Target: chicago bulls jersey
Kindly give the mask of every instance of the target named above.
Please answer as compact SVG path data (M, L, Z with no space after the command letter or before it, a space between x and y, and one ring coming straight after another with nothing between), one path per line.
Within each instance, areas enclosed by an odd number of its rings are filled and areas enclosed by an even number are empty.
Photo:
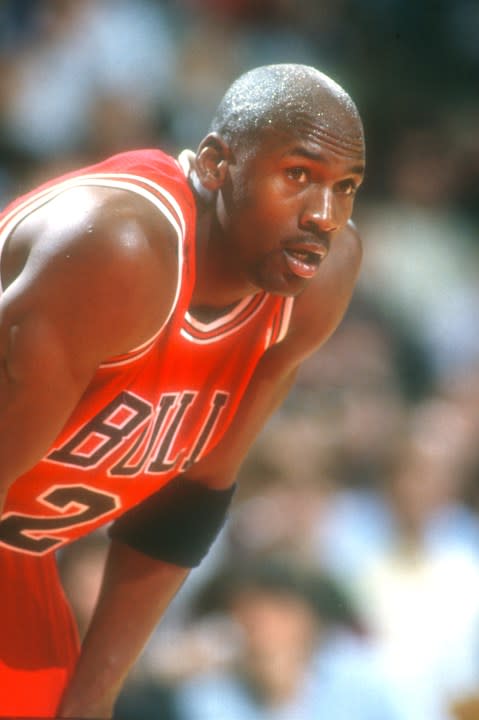
M107 359L98 369L67 423L46 455L34 468L17 479L10 488L0 527L0 546L31 555L45 554L113 519L157 490L174 476L185 471L216 445L231 422L258 362L265 351L285 335L293 301L261 292L245 299L211 322L200 322L189 310L195 272L195 204L183 170L177 161L157 150L141 150L118 155L106 161L50 182L12 204L0 217L0 247L21 220L66 189L79 186L97 186L119 188L141 195L170 222L176 233L178 245L178 272L176 298L167 320L152 339L123 356Z

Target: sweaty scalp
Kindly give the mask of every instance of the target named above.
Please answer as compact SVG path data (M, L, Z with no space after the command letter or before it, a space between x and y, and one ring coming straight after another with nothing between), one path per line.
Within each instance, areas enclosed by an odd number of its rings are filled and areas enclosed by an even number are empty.
M314 124L322 134L340 136L345 145L360 147L364 141L362 125L357 107L347 92L331 78L310 66L295 64L278 64L256 68L240 76L228 89L218 107L210 126L210 131L219 133L232 146L246 138L250 140L267 128L283 129L289 133L301 127L306 129Z

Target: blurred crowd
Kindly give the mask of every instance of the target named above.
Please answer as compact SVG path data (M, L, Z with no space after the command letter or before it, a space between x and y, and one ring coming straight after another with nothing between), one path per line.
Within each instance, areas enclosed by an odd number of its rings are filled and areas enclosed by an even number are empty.
M367 178L354 213L366 248L358 290L344 322L326 346L304 365L289 400L265 427L241 473L240 485L225 529L204 564L193 573L150 642L117 705L117 720L343 720L477 720L479 716L479 336L475 319L479 300L479 93L479 4L471 0L198 0L3 0L0 7L0 204L39 181L127 148L157 146L173 153L195 147L207 129L211 113L228 84L245 69L270 62L303 62L319 67L340 82L357 101L365 126L368 152ZM102 533L77 544L60 556L62 573L83 633L94 602L106 548Z

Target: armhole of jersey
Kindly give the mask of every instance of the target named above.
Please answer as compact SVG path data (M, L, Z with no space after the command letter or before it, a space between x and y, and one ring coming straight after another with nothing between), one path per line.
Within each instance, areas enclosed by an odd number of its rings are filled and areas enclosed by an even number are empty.
M20 222L32 213L66 190L76 187L91 186L107 187L126 190L138 194L150 202L163 214L175 231L178 243L178 271L175 296L166 320L154 335L139 346L124 354L111 359L100 365L122 364L143 355L160 334L169 321L178 301L180 293L184 261L184 241L186 229L186 222L180 205L173 195L160 185L145 177L126 173L95 173L74 177L45 188L17 205L6 215L0 228L0 258L5 243L10 234ZM0 294L2 289L0 280Z
M282 342L288 331L292 313L294 302L294 297L288 297L283 304L282 313L279 331L276 343Z

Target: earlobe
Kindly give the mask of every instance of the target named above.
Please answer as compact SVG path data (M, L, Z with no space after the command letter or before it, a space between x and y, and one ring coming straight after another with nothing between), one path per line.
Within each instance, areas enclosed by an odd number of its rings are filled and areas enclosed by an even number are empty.
M196 170L191 170L189 177L194 190L201 199L205 205L211 205L213 202L215 196L214 192L206 187L201 181Z

